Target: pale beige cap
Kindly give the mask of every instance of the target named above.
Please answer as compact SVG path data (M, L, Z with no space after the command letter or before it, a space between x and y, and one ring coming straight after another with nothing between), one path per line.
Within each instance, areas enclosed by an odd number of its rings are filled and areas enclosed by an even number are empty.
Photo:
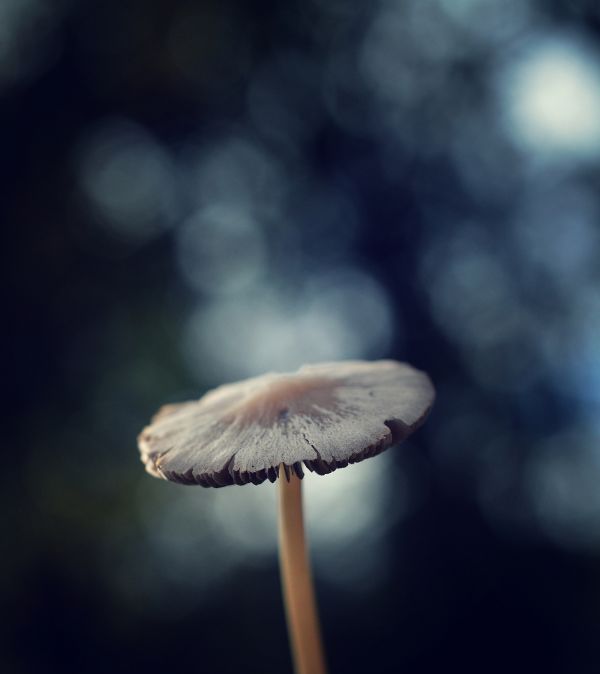
M279 465L283 463L287 474L294 473L302 477L302 463L311 471L324 474L375 455L402 441L424 422L435 397L433 385L426 374L405 363L386 361L346 361L303 366L295 373L273 373L218 387L197 400L162 407L138 438L142 459L150 474L175 482L215 487L277 480Z

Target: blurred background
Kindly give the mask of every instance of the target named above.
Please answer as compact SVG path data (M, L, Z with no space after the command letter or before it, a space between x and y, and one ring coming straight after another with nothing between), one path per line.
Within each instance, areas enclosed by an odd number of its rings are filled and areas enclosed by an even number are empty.
M291 672L276 560L275 488L269 484L212 490L167 484L143 473L135 437L160 404L198 397L214 385L267 371L294 369L304 362L354 358L398 358L428 371L438 388L438 400L428 423L406 445L332 475L306 479L308 523L325 640L332 672L598 672L600 659L600 7L596 0L287 0L280 2L129 0L0 0L0 219L5 239L4 394L2 516L0 669L5 673L72 672Z

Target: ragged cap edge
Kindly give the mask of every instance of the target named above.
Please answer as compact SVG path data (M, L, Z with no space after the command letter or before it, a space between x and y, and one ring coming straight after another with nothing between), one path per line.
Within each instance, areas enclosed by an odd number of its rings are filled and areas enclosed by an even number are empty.
M226 486L252 484L258 485L268 480L273 483L279 478L279 465L283 465L287 480L292 474L302 479L304 475L303 465L311 472L321 475L330 474L336 470L378 455L390 447L400 444L427 420L435 399L435 390L428 376L421 372L430 389L431 401L418 420L409 425L398 419L391 419L384 421L387 431L381 439L344 460L324 461L316 448L312 447L316 455L315 459L273 465L255 472L234 470L235 454L231 457L225 466L218 472L194 474L192 467L184 473L162 470L158 464L164 452L154 456L150 455L143 435L150 426L146 427L138 437L138 443L141 453L141 458L147 472L153 476L172 482L185 485L197 485L218 488ZM153 421L171 413L178 405L166 405L153 417Z

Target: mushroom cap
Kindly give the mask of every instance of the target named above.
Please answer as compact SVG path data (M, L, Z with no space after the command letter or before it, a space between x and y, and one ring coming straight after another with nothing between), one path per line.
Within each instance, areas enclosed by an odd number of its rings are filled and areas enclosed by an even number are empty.
M433 385L426 374L405 363L385 360L376 362L346 361L303 366L296 373L271 373L215 388L196 401L163 406L137 439L145 469L154 476L180 483L216 487L276 480L282 463L289 479L290 472L303 477L302 464L320 475L376 455L402 441L424 422L435 397Z

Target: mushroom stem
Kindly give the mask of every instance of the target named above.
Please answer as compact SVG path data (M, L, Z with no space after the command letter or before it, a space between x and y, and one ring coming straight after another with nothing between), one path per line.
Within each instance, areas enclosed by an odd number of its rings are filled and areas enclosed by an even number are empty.
M302 506L302 482L292 471L288 480L282 463L279 467L279 530L280 564L283 592L288 628L296 674L326 674L326 669L321 640L318 617L309 559L305 541Z

